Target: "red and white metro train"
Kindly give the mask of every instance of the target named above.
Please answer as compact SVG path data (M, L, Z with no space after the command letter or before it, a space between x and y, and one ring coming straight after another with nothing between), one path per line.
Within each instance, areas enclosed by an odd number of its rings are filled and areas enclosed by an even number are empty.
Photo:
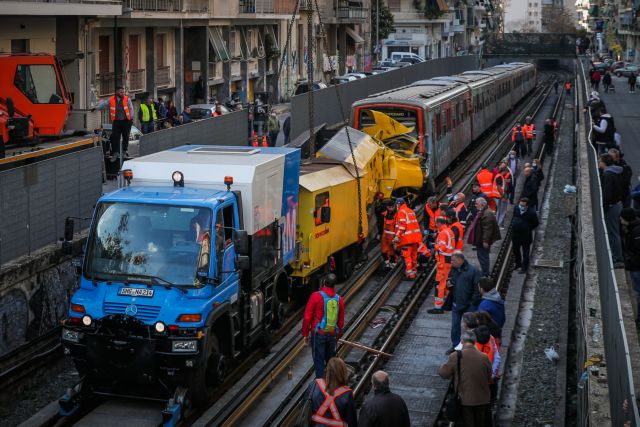
M351 110L351 126L362 131L375 123L370 110L384 113L407 126L413 128L412 135L419 141L414 153L422 157L426 178L432 186L434 178L444 172L459 155L536 86L536 70L534 64L517 62L479 70L468 71L454 76L444 76L415 82L410 85L375 94L354 103Z

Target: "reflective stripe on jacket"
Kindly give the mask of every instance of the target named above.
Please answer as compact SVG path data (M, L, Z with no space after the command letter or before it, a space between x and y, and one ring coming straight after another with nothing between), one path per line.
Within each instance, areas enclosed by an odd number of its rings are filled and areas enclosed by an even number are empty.
M454 236L453 232L450 228L446 226L442 226L439 230L438 234L436 239L435 248L438 254L446 257L450 257L454 251Z
M399 240L399 245L402 246L422 242L422 233L414 211L409 208L405 203L398 210L396 217L396 226L395 230L396 236Z
M501 194L496 189L493 175L490 171L486 169L482 169L477 176L477 181L479 182L481 190L487 197L496 198L500 198Z
M116 104L116 96L114 95L109 98L110 112L110 118L112 122L115 120L117 107ZM126 95L122 97L122 101L123 109L127 118L127 120L131 120L131 114L128 107L129 103L129 99Z
M157 118L155 107L152 103L151 106L151 115L148 106L145 104L141 104L140 108L142 113L142 116L141 121L146 123L150 121L152 116L154 122L158 119Z
M311 421L321 425L341 427L345 427L348 425L342 419L335 402L335 399L342 395L351 391L351 389L345 386L340 387L334 391L333 395L329 394L326 389L326 384L324 379L316 379L316 383L323 395L325 399L322 405L318 409L315 414L311 417ZM330 415L326 413L330 411Z

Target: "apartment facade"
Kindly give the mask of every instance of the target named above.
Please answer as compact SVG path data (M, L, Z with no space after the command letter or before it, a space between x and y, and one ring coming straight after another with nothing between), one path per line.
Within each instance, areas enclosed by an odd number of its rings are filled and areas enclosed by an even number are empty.
M370 37L368 0L319 0L320 15L314 11L310 27L307 20L316 1L301 0L298 12L294 16L295 0L52 0L15 1L0 0L0 22L3 26L0 42L0 52L46 52L58 55L65 62L65 74L73 92L75 108L88 108L100 99L110 96L118 85L123 85L136 104L151 96L173 100L178 108L201 101L219 100L223 102L236 92L244 102L252 102L255 92L270 92L272 101L277 102L290 96L299 80L306 79L311 69L314 80L328 80L333 74L364 68L371 46L364 41ZM313 55L308 55L309 36L313 46ZM282 62L280 78L275 78Z
M470 53L479 53L483 44L482 33L487 28L491 5L489 1L481 0L388 0L387 4L394 16L395 26L395 32L391 33L388 38L382 41L382 59L387 58L394 52L411 52L425 58L438 58Z

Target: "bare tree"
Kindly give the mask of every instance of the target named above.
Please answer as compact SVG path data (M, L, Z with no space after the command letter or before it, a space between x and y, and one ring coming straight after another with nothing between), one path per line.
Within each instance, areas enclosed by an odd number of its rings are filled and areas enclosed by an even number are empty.
M552 7L548 11L543 9L543 31L551 33L576 33L576 24L574 16L566 9L557 7Z

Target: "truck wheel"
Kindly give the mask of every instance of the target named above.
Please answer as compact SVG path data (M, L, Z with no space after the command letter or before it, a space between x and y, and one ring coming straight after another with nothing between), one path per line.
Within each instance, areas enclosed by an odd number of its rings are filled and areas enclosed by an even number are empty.
M187 385L191 399L196 407L202 406L210 401L213 396L214 389L223 382L226 372L226 363L224 355L221 353L217 337L212 334L208 340L207 347L205 354L205 362L197 368L191 370L187 374L186 379Z

